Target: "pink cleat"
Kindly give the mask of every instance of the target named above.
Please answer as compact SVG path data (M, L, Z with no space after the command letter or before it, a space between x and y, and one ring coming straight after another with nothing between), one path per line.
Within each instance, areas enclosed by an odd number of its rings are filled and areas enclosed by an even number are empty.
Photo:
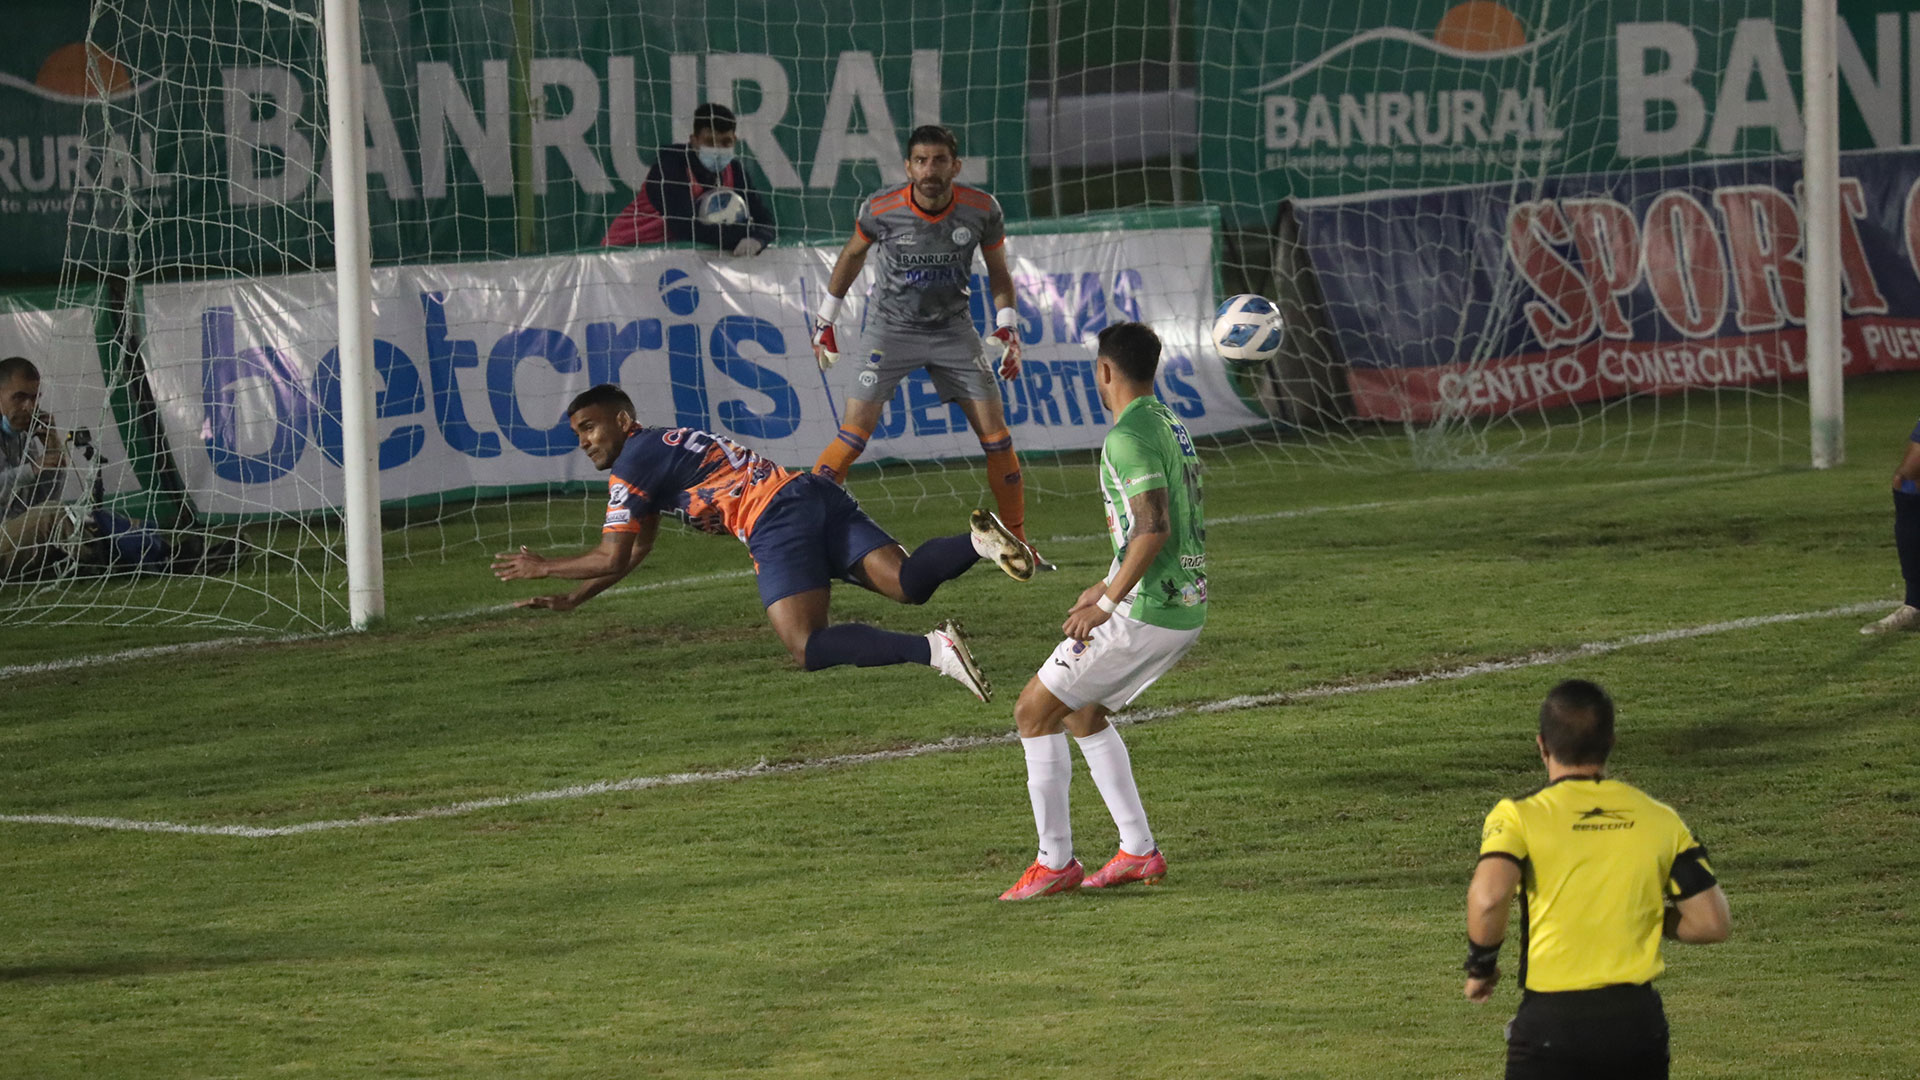
M1135 856L1121 850L1103 867L1084 881L1082 888L1101 889L1137 881L1150 885L1158 884L1165 876L1167 869L1165 858L1156 850L1145 856Z
M1054 870L1037 861L1028 867L1016 884L998 898L1003 901L1025 900L1040 896L1069 891L1078 887L1084 878L1084 868L1078 860L1074 859L1064 868Z

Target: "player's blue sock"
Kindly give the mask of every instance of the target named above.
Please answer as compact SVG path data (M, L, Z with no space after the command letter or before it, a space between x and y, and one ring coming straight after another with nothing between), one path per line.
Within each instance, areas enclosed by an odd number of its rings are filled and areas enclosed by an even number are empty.
M1905 603L1920 608L1920 495L1894 490L1895 520L1894 534L1900 567L1906 585Z
M979 560L969 534L932 538L921 545L902 563L899 573L899 581L907 602L913 604L924 604L940 585L962 574Z
M813 632L805 643L806 670L812 671L849 664L861 667L882 666L906 663L931 664L931 645L924 635L896 633L861 623L847 623L830 626Z

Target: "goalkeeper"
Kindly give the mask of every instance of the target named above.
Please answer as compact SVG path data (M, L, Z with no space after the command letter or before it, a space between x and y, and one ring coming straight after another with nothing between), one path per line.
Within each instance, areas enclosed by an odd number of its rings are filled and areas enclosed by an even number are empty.
M736 158L736 116L726 106L705 102L695 109L692 133L686 142L659 147L654 162L634 199L611 223L601 243L608 248L691 241L744 257L758 256L775 238L774 216L755 188L744 164ZM716 225L699 219L696 208L702 196L718 189L733 189L746 200L750 216L745 224Z
M924 125L911 132L905 164L907 182L881 190L863 204L853 234L837 258L814 323L813 350L823 372L840 356L836 329L845 296L876 248L878 256L861 357L836 437L820 454L813 471L840 483L865 448L899 382L916 368L924 367L943 401L958 401L986 456L988 480L1002 521L1025 542L1024 483L988 350L995 352L999 379L1017 378L1021 360L1013 282L1007 266L1003 212L992 195L954 182L962 167L954 134L944 126ZM996 310L995 327L985 342L977 335L970 318L970 277L976 248L983 260ZM1035 553L1037 569L1052 569Z

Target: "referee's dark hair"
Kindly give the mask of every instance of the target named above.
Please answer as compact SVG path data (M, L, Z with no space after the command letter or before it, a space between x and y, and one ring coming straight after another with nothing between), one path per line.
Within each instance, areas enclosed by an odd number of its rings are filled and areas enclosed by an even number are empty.
M601 405L609 405L618 410L624 410L630 415L634 415L635 411L631 398L621 387L613 383L603 383L590 388L577 395L567 406L566 415L570 418L581 409Z
M949 128L936 124L928 124L917 127L911 132L907 145L907 155L911 158L913 147L922 145L945 147L953 157L959 158L957 138Z
M1540 707L1539 733L1546 750L1562 765L1600 765L1605 763L1614 745L1614 704L1604 689L1591 681L1573 679L1562 682L1552 689Z
M1151 384L1156 374L1161 352L1161 343L1156 333L1147 325L1137 322L1122 322L1105 327L1098 335L1098 355L1108 359L1129 379L1136 383Z

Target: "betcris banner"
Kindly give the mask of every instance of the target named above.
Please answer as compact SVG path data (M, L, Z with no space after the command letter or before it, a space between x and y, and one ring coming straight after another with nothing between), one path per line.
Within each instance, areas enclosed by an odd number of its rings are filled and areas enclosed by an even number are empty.
M846 392L865 371L861 300L843 317L841 362L822 374L811 354L808 327L837 252L834 248L775 248L752 260L688 250L634 250L475 264L385 268L374 271L376 414L382 499L394 502L434 494L602 479L578 448L563 411L571 397L592 384L614 381L629 390L644 426L695 426L734 438L787 466L806 469L834 436ZM141 290L149 377L173 459L198 509L212 515L317 510L339 505L343 495L340 368L332 276L311 274L277 278L147 286ZM1233 392L1218 358L1198 346L1213 305L1214 225L1202 227L1014 236L1009 242L1026 361L1020 377L1000 384L1016 445L1026 452L1097 448L1110 421L1095 391L1090 337L1112 321L1139 320L1153 324L1168 344L1157 390L1196 435L1263 423ZM957 406L942 402L923 371L902 382L870 444L866 460L978 456L980 447ZM992 322L984 276L973 278L976 332ZM865 276L851 294L865 297Z
M1804 381L1806 294L1800 162L1774 159L1546 179L1526 193L1501 184L1363 199L1306 202L1296 212L1348 369L1354 412L1362 418L1421 422L1442 415L1494 414L1646 393ZM1843 154L1839 186L1846 373L1920 369L1920 150Z

